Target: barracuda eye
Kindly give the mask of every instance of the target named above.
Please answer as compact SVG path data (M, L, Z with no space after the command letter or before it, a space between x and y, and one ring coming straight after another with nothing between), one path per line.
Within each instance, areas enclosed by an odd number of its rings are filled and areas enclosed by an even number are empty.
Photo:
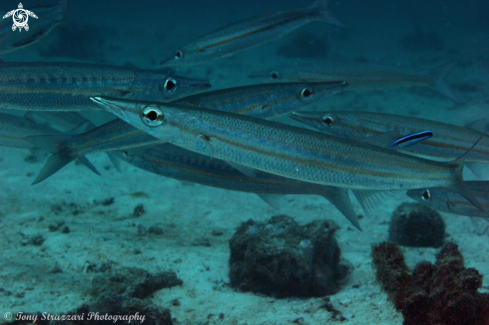
M422 196L421 196L423 200L429 200L431 197L430 191L429 190L425 190L422 194Z
M165 80L164 85L163 87L165 92L169 93L173 93L177 88L177 82L174 78L170 77Z
M180 60L182 60L184 55L183 56L183 52L181 50L177 50L175 53L175 59Z
M335 121L333 117L326 115L327 116L323 116L322 121L326 126L330 128L334 126L335 125Z
M278 72L277 71L273 71L270 73L270 77L275 80L275 79L279 79L280 76Z
M148 126L157 126L161 125L164 121L164 114L159 108L155 107L147 107L143 109L141 114L141 118L144 124Z
M312 97L314 93L314 90L310 87L306 87L301 90L300 97L302 99L308 99Z

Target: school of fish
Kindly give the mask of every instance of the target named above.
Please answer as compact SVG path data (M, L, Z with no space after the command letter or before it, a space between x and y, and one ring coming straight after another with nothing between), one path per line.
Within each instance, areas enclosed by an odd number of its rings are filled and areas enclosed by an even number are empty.
M375 214L375 202L382 191L405 191L409 197L440 211L489 221L489 182L482 180L468 182L463 179L464 166L470 169L479 179L483 179L489 162L489 122L484 117L464 127L413 117L391 114L353 111L306 111L309 106L320 103L346 88L363 89L401 88L414 86L429 87L450 100L459 102L444 80L455 62L448 62L429 71L419 71L377 64L332 62L279 67L250 74L250 80L261 83L212 91L210 81L169 74L158 71L98 64L66 62L0 62L0 146L46 151L51 154L32 184L42 182L75 159L96 173L101 174L85 155L104 151L119 171L121 160L154 174L228 190L255 193L272 206L276 206L279 197L286 194L311 194L323 196L342 213L357 229L362 229L349 195L350 190L366 214ZM306 24L317 20L341 29L345 25L328 10L326 1L320 0L306 7L265 14L226 26L184 45L162 60L160 65L167 66L203 64L283 37ZM32 8L42 19L32 23L31 33L13 34L7 21L0 24L0 54L14 51L34 43L51 32L63 19L69 0L62 0L57 5ZM87 117L93 111L105 111L117 117L99 126ZM309 127L304 128L275 121L284 115Z

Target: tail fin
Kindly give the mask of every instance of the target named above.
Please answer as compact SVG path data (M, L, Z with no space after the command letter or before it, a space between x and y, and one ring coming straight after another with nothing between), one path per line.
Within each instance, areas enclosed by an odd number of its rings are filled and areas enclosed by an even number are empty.
M439 66L433 69L429 74L431 78L432 82L432 87L434 90L450 99L456 103L462 103L453 93L447 84L446 84L445 80L448 74L454 66L456 62L454 61L450 61Z
M60 3L59 1L58 5L60 8L63 14L65 13L68 7L69 0L60 0Z
M58 135L54 136L33 136L25 137L24 139L35 146L40 148L53 154L46 162L42 169L33 182L32 185L37 184L55 173L73 160L77 159L95 173L100 175L97 169L85 157L76 155L74 151L69 149L68 143L72 140L73 136L67 135Z
M64 151L59 153L51 155L46 162L43 167L34 180L31 185L35 185L35 184L39 183L55 173L56 172L69 163L75 159L70 155L68 151ZM88 164L91 165L91 163ZM93 165L92 166L94 169Z
M484 136L482 134L479 138L472 146L468 151L454 161L450 163L456 166L456 173L455 177L454 184L451 186L453 190L457 192L461 195L480 210L485 211L476 198L466 186L463 180L463 173L464 161L467 157L470 152L476 147Z
M320 20L330 24L342 27L345 27L345 25L331 13L328 9L328 1L326 0L317 0L309 7L312 9L318 12L318 20Z

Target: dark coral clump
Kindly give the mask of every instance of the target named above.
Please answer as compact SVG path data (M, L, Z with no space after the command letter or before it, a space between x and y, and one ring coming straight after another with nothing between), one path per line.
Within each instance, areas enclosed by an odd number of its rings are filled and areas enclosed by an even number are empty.
M376 271L377 281L381 284L398 311L402 312L404 319L404 325L489 325L489 293L479 293L478 289L482 286L482 277L475 268L465 268L463 258L458 249L457 245L453 243L447 243L437 255L435 264L424 261L417 264L411 275L405 263L404 258L396 243L383 242L372 247L373 265Z
M389 240L398 243L403 246L420 247L442 247L445 235L445 224L440 214L436 211L423 205L416 203L403 203L393 212L389 229Z
M273 217L266 223L256 223L251 220L242 224L236 232L230 242L231 256L229 261L231 285L243 291L250 291L277 297L295 296L300 297L317 297L336 293L339 289L342 281L348 273L348 267L340 263L340 249L334 236L337 226L331 221L316 221L304 226L299 226L291 217L281 215Z

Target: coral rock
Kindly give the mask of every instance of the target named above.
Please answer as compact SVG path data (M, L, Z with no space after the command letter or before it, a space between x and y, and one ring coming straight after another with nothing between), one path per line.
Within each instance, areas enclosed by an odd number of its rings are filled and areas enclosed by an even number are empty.
M432 209L423 205L416 203L402 203L393 213L389 229L389 240L404 246L421 247L436 247L442 247L445 234L445 224L439 213Z
M418 263L411 276L397 244L384 242L372 247L373 266L376 270L377 280L381 284L398 311L401 311L404 317L404 325L489 325L489 294L477 292L482 284L482 277L477 270L470 268L465 268L463 258L458 249L457 245L453 243L447 243L436 256L436 263L422 262Z
M231 285L243 291L251 291L277 297L299 296L304 297L316 297L336 293L339 289L342 280L348 273L348 268L340 262L340 249L334 236L337 226L331 221L316 221L304 226L299 226L292 218L285 216L274 216L266 223L256 223L251 220L242 224L230 241L231 256L230 261L230 273Z

